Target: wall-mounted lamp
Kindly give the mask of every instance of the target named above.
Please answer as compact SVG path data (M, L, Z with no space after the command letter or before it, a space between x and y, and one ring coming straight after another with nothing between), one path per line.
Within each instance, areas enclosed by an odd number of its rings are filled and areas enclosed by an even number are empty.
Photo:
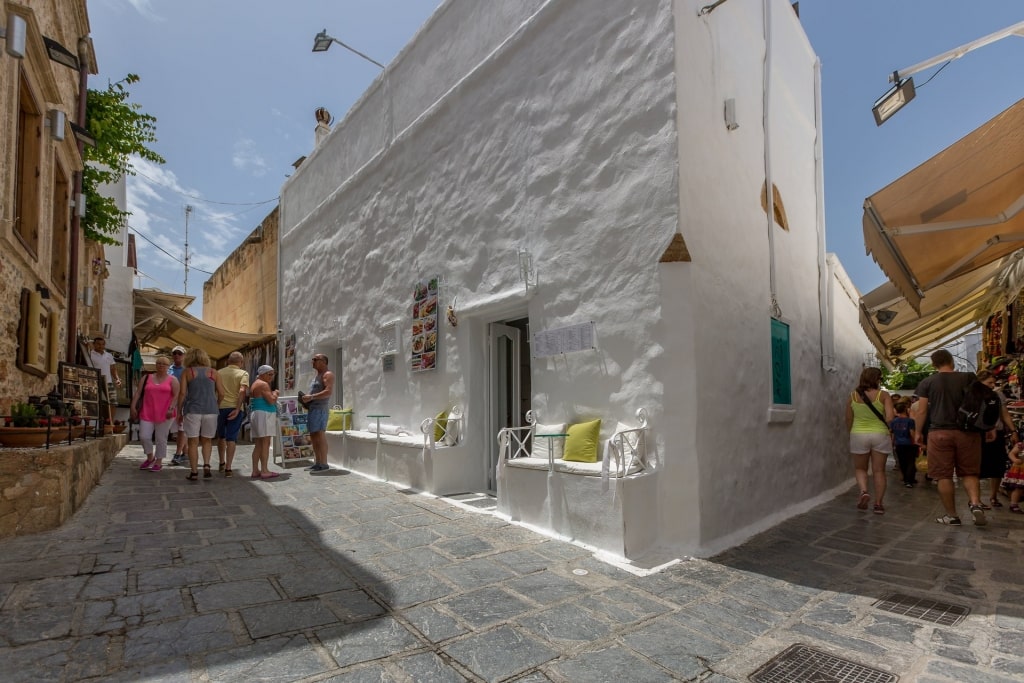
M871 109L877 126L880 126L914 98L916 93L912 77L902 80L898 80L894 86L877 100Z
M48 55L51 60L66 66L75 70L80 70L79 61L77 56L57 41L43 35L44 44Z
M24 57L26 49L27 25L24 18L10 11L7 16L6 25L0 28L0 37L5 37L5 50L8 55L19 59Z
M332 43L336 43L380 68L385 69L384 65L341 41L327 34L325 29L315 36L312 52L322 52L327 51Z
M80 218L85 216L86 208L86 201L84 193L79 193L76 198L74 207L75 209L76 215Z
M735 98L729 98L725 100L724 107L724 117L727 130L731 131L737 129L739 125L736 119L736 113Z
M81 299L85 306L93 306L95 288L91 286L88 286L83 289Z
M50 130L50 138L58 142L65 140L65 132L66 116L63 111L56 109L47 110L46 123Z
M73 122L69 124L76 139L83 144L95 148L96 146L96 139L83 127Z
M37 283L35 287L35 290L40 293L40 297L43 299L50 299L51 295L50 290L46 287L42 285Z
M883 309L876 311L875 316L879 324L886 325L890 324L897 315L897 312L887 309Z

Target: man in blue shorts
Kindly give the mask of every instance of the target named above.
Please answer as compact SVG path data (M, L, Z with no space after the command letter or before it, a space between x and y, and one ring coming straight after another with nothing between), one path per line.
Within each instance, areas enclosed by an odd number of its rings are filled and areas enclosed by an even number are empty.
M328 360L326 356L318 353L312 359L312 364L317 373L310 385L310 392L299 396L308 411L308 428L314 453L315 464L310 468L311 473L330 469L327 459L328 444L326 438L326 431L330 400L333 393L334 379L334 374L328 370Z

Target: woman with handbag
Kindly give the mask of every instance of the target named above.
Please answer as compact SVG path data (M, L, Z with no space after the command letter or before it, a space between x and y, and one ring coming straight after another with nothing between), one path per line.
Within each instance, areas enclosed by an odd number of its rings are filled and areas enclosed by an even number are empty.
M157 472L162 469L162 461L166 454L168 436L176 414L175 407L179 390L178 380L169 373L170 361L166 356L160 355L155 358L155 372L151 375L143 375L133 396L130 406L130 418L140 422L139 434L146 458L139 469Z
M858 385L849 397L846 410L846 421L850 434L850 452L853 458L856 479L860 491L857 506L858 510L866 510L871 497L868 491L868 467L870 463L874 483L875 497L873 512L880 515L885 513L883 501L886 489L885 462L893 450L889 426L894 416L893 398L880 387L882 374L879 368L867 367L862 370Z

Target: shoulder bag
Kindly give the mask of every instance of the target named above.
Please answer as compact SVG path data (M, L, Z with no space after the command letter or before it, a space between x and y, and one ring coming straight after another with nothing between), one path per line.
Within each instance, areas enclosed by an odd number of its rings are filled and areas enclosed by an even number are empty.
M869 401L864 391L858 390L857 394L858 393L864 403L871 411L888 429L889 427L888 423L885 420L884 416L876 409L871 401Z

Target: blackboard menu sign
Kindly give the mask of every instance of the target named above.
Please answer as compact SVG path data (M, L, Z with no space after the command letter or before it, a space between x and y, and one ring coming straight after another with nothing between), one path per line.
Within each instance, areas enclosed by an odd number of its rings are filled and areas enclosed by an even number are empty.
M98 419L100 413L99 408L99 390L101 379L101 374L98 368L74 365L60 361L59 366L59 386L63 401L72 404L77 415L87 418Z

